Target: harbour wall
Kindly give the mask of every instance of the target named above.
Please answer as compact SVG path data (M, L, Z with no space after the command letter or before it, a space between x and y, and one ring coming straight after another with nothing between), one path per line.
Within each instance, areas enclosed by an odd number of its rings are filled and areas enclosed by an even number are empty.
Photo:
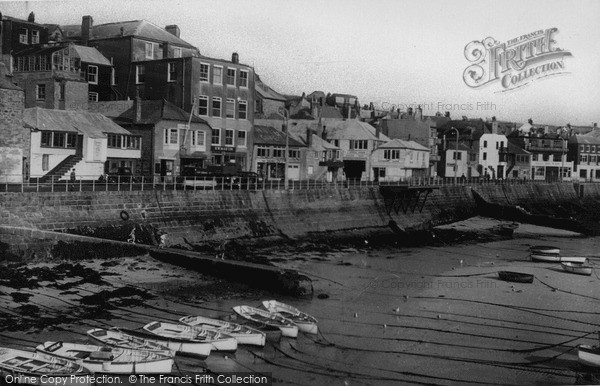
M595 210L586 210L586 205L600 206L600 186L593 184L578 184L568 183L518 185L502 184L485 184L442 186L431 191L422 207L424 192L420 195L420 201L398 203L383 196L377 187L342 187L312 190L206 191L157 191L29 193L0 193L0 254L24 260L50 258L63 233L65 242L72 242L72 233L125 241L134 225L145 226L167 232L167 246L190 248L200 243L233 240L245 243L263 243L279 239L297 240L379 234L402 238L405 231L418 230L478 215L478 205L475 199L475 193L489 203L512 206L519 206L536 213L564 216L595 214Z

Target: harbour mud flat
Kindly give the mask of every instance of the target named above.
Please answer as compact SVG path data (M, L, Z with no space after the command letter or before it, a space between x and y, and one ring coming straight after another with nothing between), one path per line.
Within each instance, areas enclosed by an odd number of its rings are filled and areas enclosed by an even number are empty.
M491 230L500 222L484 218L473 218L435 229L432 243L416 246L385 244L366 239L356 240L351 245L333 244L274 245L252 251L256 257L285 268L296 269L313 279L314 295L312 299L288 298L182 269L146 256L99 260L77 260L12 267L0 275L0 345L14 347L32 346L47 340L86 342L85 332L91 328L115 326L138 328L154 320L172 321L189 314L223 317L230 315L232 306L243 304L258 306L262 300L276 297L317 317L321 333L317 336L301 334L297 339L284 338L263 348L241 347L233 354L214 353L204 361L178 357L175 373L191 374L205 368L216 373L232 371L273 374L274 381L284 384L466 384L554 384L597 383L597 374L578 365L575 347L579 344L597 344L600 281L596 275L584 277L563 272L559 264L530 262L528 248L533 245L558 245L564 255L587 255L592 265L597 266L600 238L586 238L576 233L520 223L512 238L498 237ZM531 285L500 281L497 272L503 270L518 271L535 275Z

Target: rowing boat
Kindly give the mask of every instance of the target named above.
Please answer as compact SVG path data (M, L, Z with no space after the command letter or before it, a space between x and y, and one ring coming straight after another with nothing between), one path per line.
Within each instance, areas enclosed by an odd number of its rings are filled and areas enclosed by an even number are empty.
M109 330L97 328L87 331L87 335L93 339L105 345L135 350L140 350L156 352L165 355L172 356L176 353L167 347L155 341L142 338L127 334L115 328Z
M79 364L94 373L129 374L135 373L142 374L170 373L174 362L173 357L150 351L125 349L117 347L107 347L61 342L46 342L37 346L36 350L41 353L64 359L71 360Z
M545 262L560 262L561 260L561 256L557 253L532 252L531 252L530 256L532 261Z
M587 366L596 367L600 367L600 347L596 346L593 347L588 345L578 345L578 359L579 363Z
M278 314L270 312L253 307L243 305L233 307L233 310L239 315L254 322L276 327L280 329L283 336L294 338L296 338L298 334L298 326L292 321Z
M572 256L561 256L560 261L562 262L581 263L586 263L588 259L586 258L588 257Z
M519 223L504 223L496 225L492 228L495 232L503 236L513 237L514 232L519 226Z
M239 344L264 346L266 341L266 334L256 329L238 324L221 320L200 316L186 316L179 319L181 323L189 326L216 330L227 334L235 338Z
M300 331L311 334L318 334L318 323L317 319L310 315L301 311L290 305L274 300L267 300L262 302L263 306L270 312L279 314L293 321L298 327Z
M68 386L91 386L89 371L79 364L72 361L52 356L48 356L38 352L20 350L10 348L0 347L0 384L23 383L35 385L46 385L49 379L60 379L61 385Z
M583 263L561 262L561 265L564 270L571 273L583 275L588 275L588 276L592 274L593 267L590 265Z
M560 254L560 248L554 246L550 246L539 245L535 246L531 246L529 250L533 253L542 252L540 253L555 254Z
M524 273L508 271L499 271L498 274L499 278L502 280L510 282L527 283L532 283L534 279L534 275Z
M282 331L278 327L267 325L249 320L235 313L231 314L223 317L223 321L238 324L244 326L246 326L259 331L265 334L267 342L277 343L281 341L282 335Z
M142 338L148 341L162 345L173 351L179 355L196 357L202 359L206 359L210 354L213 348L212 343L205 340L195 340L172 337L163 337L147 331L122 328L118 328L118 330L128 335L131 335Z
M177 324L164 322L153 322L142 327L146 331L166 339L174 339L187 340L191 342L204 342L212 344L212 350L223 351L237 351L237 340L231 336L222 332L213 329L209 329L198 327L193 327L181 324Z

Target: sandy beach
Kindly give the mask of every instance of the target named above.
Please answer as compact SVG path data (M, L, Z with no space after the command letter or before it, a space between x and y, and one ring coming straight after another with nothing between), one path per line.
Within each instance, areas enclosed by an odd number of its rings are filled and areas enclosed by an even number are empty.
M352 247L323 248L275 246L257 252L275 264L300 270L312 277L315 293L313 299L293 299L209 277L156 261L147 256L99 261L82 260L29 265L2 271L0 291L1 346L30 347L48 340L87 342L86 331L96 327L118 326L136 328L155 320L174 320L189 314L222 317L232 314L231 307L241 304L258 306L263 299L278 298L317 317L321 333L317 336L301 334L298 339L284 338L263 348L241 346L234 354L214 353L204 361L177 357L175 373L194 373L206 368L215 373L235 371L272 374L274 381L281 384L342 384L346 385L381 384L587 384L597 382L594 374L577 365L576 345L597 343L600 283L597 275L581 276L564 272L558 263L536 263L529 260L530 245L557 245L563 255L590 256L590 263L597 266L600 238L584 238L576 233L523 224L516 230L513 238L496 237L490 233L497 220L474 218L436 229L436 242L432 245L410 247L372 246L367 239ZM512 283L499 280L497 273L502 269L536 275L533 284Z

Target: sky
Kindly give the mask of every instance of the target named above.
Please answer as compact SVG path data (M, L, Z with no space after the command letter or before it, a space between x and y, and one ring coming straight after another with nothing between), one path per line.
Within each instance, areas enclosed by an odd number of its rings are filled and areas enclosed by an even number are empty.
M178 24L183 39L197 47L203 55L230 60L232 52L239 52L240 62L253 66L263 81L280 93L298 95L316 90L356 95L361 104L375 103L377 107L405 109L421 105L426 115L449 111L452 118L459 119L463 116L521 122L533 119L534 123L560 125L591 125L600 119L600 0L539 0L523 1L455 0L451 1L435 0L408 1L400 0L301 0L215 0L150 0L84 1L18 1L0 2L0 13L25 19L32 10L38 23L80 24L82 15L92 15L95 24L144 19L162 27L172 24ZM528 41L526 35L539 38L552 28L558 29L551 36L553 50L560 47L565 55L536 64L514 64L495 81L479 87L469 87L463 77L466 69L473 64L465 56L466 45L491 37L498 45L516 39L521 43ZM483 68L482 79L488 79L490 72L487 63ZM537 73L521 82L517 77L533 73ZM502 83L503 79L512 88L507 90Z

